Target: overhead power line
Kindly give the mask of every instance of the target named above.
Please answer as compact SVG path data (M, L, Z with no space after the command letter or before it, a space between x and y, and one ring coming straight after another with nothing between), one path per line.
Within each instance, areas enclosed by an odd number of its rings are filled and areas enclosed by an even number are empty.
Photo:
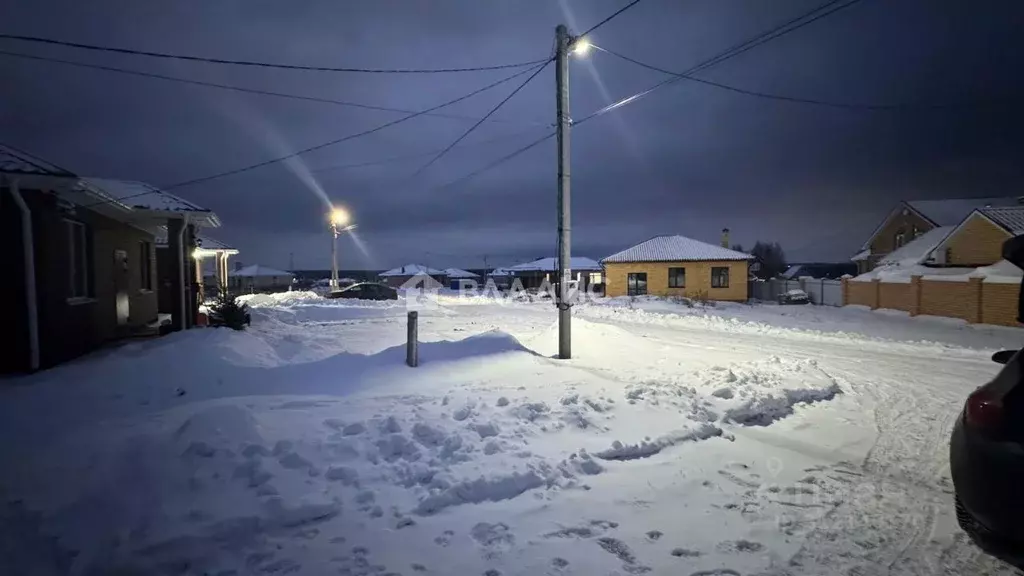
M697 64L686 70L656 84L647 89L622 99L602 108L579 120L574 121L574 125L580 124L619 108L632 103L664 87L686 79L691 75L699 71L708 69L749 50L755 47L788 34L818 20L855 4L862 0L832 0L824 4L767 31L745 41L737 44Z
M467 181L516 157L552 138L556 135L554 131L544 136L470 173L436 188L432 191L441 191Z
M480 119L444 149L435 156L413 174L413 178L419 175L445 155L460 142L470 135L473 131L494 114L505 104L510 100L545 69L552 60L548 60L545 65L540 67L488 112L485 116Z
M382 159L355 163L340 164L313 169L310 172L317 173L321 173L336 170L376 166L380 165L425 157L435 155L444 150L442 149L435 149L427 151L416 153L390 157ZM521 137L530 132L537 130L537 125L527 130L516 132L512 134L507 134L488 139L466 143L460 143L455 147L476 146L482 146L501 141L509 140Z
M471 72L530 67L547 61L543 59L525 62L473 67L459 67L424 69L338 67L286 64L185 55L88 44L33 36L10 34L0 34L1 39L60 46L93 51L196 62L238 66L309 71L384 74L426 74Z
M584 37L591 33L628 10L638 4L641 0L632 0L630 3L621 8L579 35L579 36Z
M708 80L691 75L686 75L649 64L599 46L591 44L594 49L616 57L644 68L672 76L680 77L695 82L738 93L761 98L826 107L857 110L899 110L927 108L939 109L995 103L995 100L988 102L967 102L940 104L917 103L897 104L865 104L837 102L767 93L742 88Z
M111 66L87 63L16 52L12 52L0 50L0 55L18 58L55 63L90 69L99 70L140 77L150 78L230 91L304 101L315 102L362 109L410 114L416 112L412 110L365 104L320 97L294 94L237 86L128 69ZM465 120L479 120L474 116L433 112L424 115L436 117ZM534 124L538 126L546 126L550 124L535 121L521 122L510 120L495 119L491 122L514 123L522 124L527 123Z

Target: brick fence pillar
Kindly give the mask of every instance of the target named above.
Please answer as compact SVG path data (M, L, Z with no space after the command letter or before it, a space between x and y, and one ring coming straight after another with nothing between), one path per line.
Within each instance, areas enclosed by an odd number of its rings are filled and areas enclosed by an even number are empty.
M922 286L922 275L913 275L911 278L911 299L909 312L910 316L915 316L921 314Z
M880 279L876 278L872 280L872 292L871 301L870 305L871 309L878 309L880 305L880 286L881 284Z
M841 298L842 306L846 306L850 304L849 287L849 281L852 276L848 275L843 275L841 278Z
M969 277L968 280L967 316L968 323L980 323L982 320L982 278L976 277Z

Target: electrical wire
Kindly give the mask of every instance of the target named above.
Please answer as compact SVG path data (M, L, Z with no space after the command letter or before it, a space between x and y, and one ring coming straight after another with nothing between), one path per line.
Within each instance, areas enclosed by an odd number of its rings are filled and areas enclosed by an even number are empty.
M826 107L857 110L900 110L920 108L930 108L935 109L971 106L994 103L996 101L984 102L967 102L940 104L914 103L900 104L863 104L836 102L767 93L746 89L675 72L646 63L605 48L592 44L592 48L616 57L644 68L672 76L681 77L691 81L750 96L795 103L808 104Z
M104 65L94 64L28 54L0 50L0 56L6 56L67 65L84 68L100 70L141 77L151 78L231 91L305 101L315 102L371 110L410 114L416 112L412 110L364 104L313 96L301 95L243 87L140 71ZM477 117L442 113L426 113L430 116L464 120L477 120ZM505 123L524 123L511 120L495 119L490 121ZM547 127L548 123L531 121L527 123Z
M461 67L426 69L400 69L312 66L307 65L285 64L195 56L121 48L73 42L33 36L10 34L0 34L1 39L60 46L86 50L156 58L239 66L309 71L384 74L426 74L470 72L532 67L546 60L538 60L516 63L474 67Z
M375 166L434 155L442 151L442 148L428 151L411 154L396 156L378 160L356 163L342 164L313 169L311 172L316 173L320 173L337 170ZM495 142L507 140L520 137L537 129L537 126L527 130L470 143L463 143L456 147L473 146L484 146Z
M755 47L790 33L838 11L853 5L862 0L845 0L845 4L840 4L843 0L832 0L787 22L743 42L737 44L686 70L656 84L647 89L606 106L573 123L573 125L578 125L626 105L630 104L668 85L687 79L690 75L717 65Z
M438 187L431 191L434 192L444 190L469 180L514 158L550 139L554 137L556 133L552 132L486 165L481 168Z
M621 8L579 35L580 37L584 37L593 32L602 26L620 15L636 5L641 1L639 0L633 0L628 4Z
M489 84L462 96L435 106L374 127L370 129L310 147L282 156L243 167L199 178L192 179L164 187L166 191L248 171L287 160L301 155L374 133L422 115L457 103L523 75L534 71L534 69L527 69ZM536 68L546 66L546 61Z
M460 142L470 135L473 131L494 114L543 71L552 60L548 60L545 65L540 67L495 106L491 110L445 148L415 172L411 177L414 178L419 175L445 155Z

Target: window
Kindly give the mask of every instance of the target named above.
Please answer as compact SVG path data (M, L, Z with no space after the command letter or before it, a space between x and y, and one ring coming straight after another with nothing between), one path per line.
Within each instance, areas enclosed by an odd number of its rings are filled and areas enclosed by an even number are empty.
M89 270L88 237L86 226L80 222L69 220L65 220L69 251L69 289L68 298L86 298L91 296L91 275Z
M140 273L140 290L152 290L152 243L145 241L139 241Z
M629 273L627 276L627 295L632 296L643 295L647 294L647 273Z
M711 284L712 288L729 288L729 267L711 267Z
M902 247L905 243L905 234L904 230L900 229L900 230L896 232L894 239L894 245L896 249Z
M921 230L915 225L913 225L911 231L911 238L912 240L918 238L921 234Z
M589 273L589 284L600 284L602 281L602 273L600 272Z
M668 270L668 287L673 288L685 288L685 268L681 267L670 267Z

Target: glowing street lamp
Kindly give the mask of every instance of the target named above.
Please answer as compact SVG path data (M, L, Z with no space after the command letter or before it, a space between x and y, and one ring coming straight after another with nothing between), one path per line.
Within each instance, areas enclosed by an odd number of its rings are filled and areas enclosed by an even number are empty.
M584 37L577 37L572 41L571 50L574 55L581 57L585 57L589 52L593 45Z
M350 217L348 211L341 207L333 207L329 215L332 234L332 273L330 281L330 288L332 291L337 290L338 286L337 244L337 238L341 232L348 231L356 228L356 224L348 224Z

